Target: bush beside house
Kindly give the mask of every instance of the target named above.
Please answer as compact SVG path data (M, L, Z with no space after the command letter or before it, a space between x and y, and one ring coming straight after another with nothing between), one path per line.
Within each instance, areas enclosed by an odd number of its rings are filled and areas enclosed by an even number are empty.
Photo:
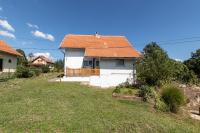
M147 102L151 102L153 101L155 109L163 111L170 111L174 113L177 113L179 109L183 104L184 106L185 98L185 97L183 93L174 83L194 84L198 84L198 78L197 74L198 70L197 69L194 74L194 72L190 67L189 69L187 63L185 63L185 64L179 61L175 61L175 60L169 58L168 54L157 44L157 43L153 42L145 46L143 52L143 56L137 61L136 66L138 82L139 83L137 86L138 90L138 94L142 99L143 101ZM119 86L113 91L119 93L123 90L123 86ZM200 54L196 54L195 53L195 57L198 55L200 56ZM193 55L192 59L193 57L194 59L194 53ZM200 53L200 52L196 52L196 53Z

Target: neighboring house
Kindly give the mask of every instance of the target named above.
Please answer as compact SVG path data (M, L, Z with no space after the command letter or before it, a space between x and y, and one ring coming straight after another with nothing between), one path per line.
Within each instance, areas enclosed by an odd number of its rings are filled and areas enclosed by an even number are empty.
M70 34L66 35L60 45L60 49L64 49L65 59L64 58L65 63L64 67L65 73L64 71L65 76L60 80L65 81L82 81L86 82L90 85L103 87L107 87L116 86L122 83L127 81L132 82L134 81L134 75L133 77L135 71L134 64L136 60L141 54L135 50L125 36L106 36L95 34L97 35L74 35Z
M17 58L21 56L22 56L22 55L10 46L4 42L5 41L0 40L0 73L3 72L15 72L17 65Z
M54 63L53 62L53 61L48 58L44 56L39 56L35 58L31 61L31 65L36 66L41 66L46 65L52 67Z

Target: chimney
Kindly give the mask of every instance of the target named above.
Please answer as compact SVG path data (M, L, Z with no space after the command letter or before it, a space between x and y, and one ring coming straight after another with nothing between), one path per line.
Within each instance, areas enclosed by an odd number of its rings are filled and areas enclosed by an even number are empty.
M100 38L100 34L99 36L98 32L96 32L95 35L96 38Z

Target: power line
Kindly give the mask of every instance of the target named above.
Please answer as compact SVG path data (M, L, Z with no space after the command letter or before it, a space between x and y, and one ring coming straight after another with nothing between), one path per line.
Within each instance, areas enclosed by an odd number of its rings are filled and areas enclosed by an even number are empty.
M200 36L194 36L192 37L188 37L176 39L167 40L155 41L156 42L161 44L159 45L169 44L173 44L171 43L175 44L180 43L192 42L199 41L200 40ZM149 43L147 42L141 42L139 43L134 43L137 44L142 44L143 45ZM199 40L194 40L194 39L198 39Z
M186 43L189 43L200 42L200 36L196 36L194 37L190 37L178 39L169 40L161 41L156 41L160 44L158 45L189 45ZM20 47L22 48L18 47L13 47L15 48L26 49L41 50L46 50L57 51L60 49L56 48L54 49L50 49L42 48L44 49L40 48L34 48L26 47L24 48ZM113 48L127 48L131 46L114 47L106 47L105 45L105 48L96 48L88 47L94 49L98 49ZM82 41L84 40L80 41L77 41L76 39L77 42L82 43L86 42L87 43L93 43L89 41ZM145 45L145 43L141 43L139 44ZM137 44L136 42L135 44Z
M193 42L200 42L200 40L195 40L191 41L184 41L180 42L166 43L161 43L158 45L176 45L174 44L179 45L186 45L186 43ZM47 49L35 48L31 48L25 47L27 48L21 48L22 49L26 49L41 50L46 50L57 51L60 49ZM124 46L122 47L111 47L99 48L95 48L89 47L87 48L96 49L100 49L115 48L128 48L131 46ZM20 48L21 47L13 47L16 49Z
M164 43L160 43L160 45L166 45L179 44L180 45L181 44L185 45L185 43L191 43L196 42L200 42L200 40L191 40L187 41L182 41L178 42Z
M193 37L189 37L177 39L167 40L163 41L159 41L160 43L164 43L176 41L186 40L195 39L199 38L200 40L200 36L197 36Z

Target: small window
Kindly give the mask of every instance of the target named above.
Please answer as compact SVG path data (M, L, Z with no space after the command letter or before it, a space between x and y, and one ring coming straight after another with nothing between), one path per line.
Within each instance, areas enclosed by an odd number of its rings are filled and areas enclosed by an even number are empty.
M12 60L10 59L9 58L8 63L12 63Z
M118 59L116 63L117 66L124 66L124 59Z
M93 62L90 60L91 61L87 60L84 60L83 63L83 67L92 67Z
M88 66L88 64L89 66L88 61L85 60L83 63L83 66Z

